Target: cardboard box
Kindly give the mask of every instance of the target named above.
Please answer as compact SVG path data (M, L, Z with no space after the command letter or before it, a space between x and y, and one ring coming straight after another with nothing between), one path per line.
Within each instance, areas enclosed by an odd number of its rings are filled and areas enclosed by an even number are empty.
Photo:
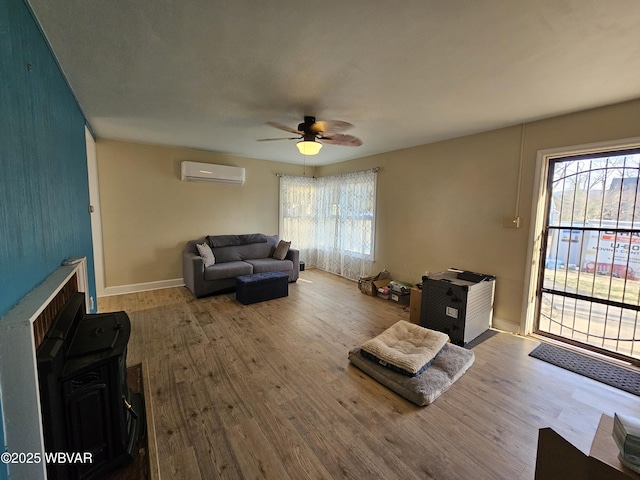
M373 289L371 293L367 292L369 295L376 296L378 295L378 289L381 288L385 287L389 284L390 280L391 279L385 279L381 280L376 280L372 281L372 289Z
M410 291L410 322L417 324L420 324L421 305L422 299L422 290L416 287L412 287Z
M636 473L622 465L618 457L619 450L612 436L613 426L613 418L606 415L602 415L588 456L550 428L541 428L539 433L535 473L535 480L613 480L636 479L640 478L640 474Z
M360 281L361 287L361 292L371 296L377 296L378 292L378 288L384 287L388 285L391 279L374 280L375 277L361 277Z
M358 282L358 286L361 292L366 294L368 290L372 290L373 289L373 285L372 283L375 278L375 276L368 276L366 277L360 277L359 281Z

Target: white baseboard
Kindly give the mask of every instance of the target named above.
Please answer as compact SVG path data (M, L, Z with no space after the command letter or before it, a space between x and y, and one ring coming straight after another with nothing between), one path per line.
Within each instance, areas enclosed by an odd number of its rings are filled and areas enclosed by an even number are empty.
M102 297L133 293L175 287L184 286L184 282L182 278L174 279L143 283L110 287L105 287L102 293L97 296Z
M110 287L106 287L102 293L97 296L99 297L103 297L154 290L184 286L184 282L182 278L143 283ZM499 330L505 331L510 333L519 334L520 330L520 325L494 316L492 318L492 327Z
M520 329L520 325L497 317L493 316L492 321L492 327L496 329L504 331L515 334L519 334Z

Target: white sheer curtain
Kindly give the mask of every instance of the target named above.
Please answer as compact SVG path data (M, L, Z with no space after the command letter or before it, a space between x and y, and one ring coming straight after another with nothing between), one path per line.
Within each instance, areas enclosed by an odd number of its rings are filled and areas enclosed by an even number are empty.
M304 261L306 266L316 267L317 250L316 245L317 215L316 210L316 179L310 177L280 176L280 208L279 212L280 220L279 232L281 238L291 242L292 248L300 250L300 260Z
M354 280L370 273L374 252L376 189L377 174L375 169L336 176L317 178L285 176L280 177L280 227L281 237L292 241L292 247L300 249L300 258L311 267L316 267Z

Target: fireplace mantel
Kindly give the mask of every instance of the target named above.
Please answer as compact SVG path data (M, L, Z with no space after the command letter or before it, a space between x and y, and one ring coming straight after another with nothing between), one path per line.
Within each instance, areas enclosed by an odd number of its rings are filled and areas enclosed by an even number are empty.
M5 440L9 453L44 453L44 444L40 405L33 323L61 289L76 277L78 290L88 296L88 281L85 257L78 261L60 267L21 301L0 320L0 392L5 425ZM46 479L45 463L19 464L8 464L9 477L14 480L26 479L33 480Z

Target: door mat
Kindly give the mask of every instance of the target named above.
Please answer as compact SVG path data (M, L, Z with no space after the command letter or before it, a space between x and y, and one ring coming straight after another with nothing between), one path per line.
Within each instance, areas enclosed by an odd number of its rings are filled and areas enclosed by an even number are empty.
M529 355L530 356L581 375L630 393L640 396L640 374L633 371L591 358L569 350L544 343L542 343L535 348Z

